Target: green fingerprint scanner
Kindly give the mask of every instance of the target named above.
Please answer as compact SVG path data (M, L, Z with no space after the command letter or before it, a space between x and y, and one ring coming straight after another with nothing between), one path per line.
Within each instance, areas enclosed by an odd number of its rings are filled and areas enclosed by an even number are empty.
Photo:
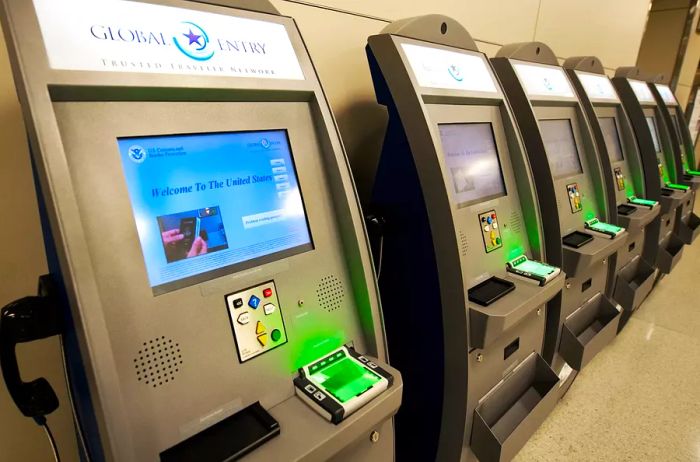
M555 267L542 262L528 259L524 254L507 262L506 266L508 272L520 277L538 282L540 286L544 286L550 281L557 277L561 272L560 268Z

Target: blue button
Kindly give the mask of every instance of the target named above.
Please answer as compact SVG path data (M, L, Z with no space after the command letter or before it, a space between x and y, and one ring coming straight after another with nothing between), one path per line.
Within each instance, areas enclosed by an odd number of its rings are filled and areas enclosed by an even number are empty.
M490 224L491 224L493 220L491 219L493 218L489 217L487 219L487 223Z
M254 309L257 309L260 303L260 299L254 295L252 295L249 300L248 303L249 306Z

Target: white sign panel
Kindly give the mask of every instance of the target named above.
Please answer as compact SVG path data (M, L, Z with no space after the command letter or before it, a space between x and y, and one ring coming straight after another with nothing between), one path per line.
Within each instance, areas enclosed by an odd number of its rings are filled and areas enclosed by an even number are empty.
M302 80L304 76L286 29L280 24L184 9L129 1L105 0L33 0L40 24L51 68L69 70L226 76Z
M639 102L644 103L648 102L652 103L654 102L654 98L646 82L638 81L639 80L628 79L632 89L636 96Z
M568 97L573 98L574 94L573 90L563 70L558 67L554 67L522 63L514 63L514 67L528 95L534 96Z
M662 84L655 84L656 87L665 103L671 105L676 105L678 104L673 93L668 85Z
M609 78L603 75L575 71L580 80L588 97L592 99L607 100L616 102L620 102L618 96Z
M480 55L473 55L429 47L403 43L401 45L417 81L421 87L476 91L492 93L497 93L497 88L484 57Z

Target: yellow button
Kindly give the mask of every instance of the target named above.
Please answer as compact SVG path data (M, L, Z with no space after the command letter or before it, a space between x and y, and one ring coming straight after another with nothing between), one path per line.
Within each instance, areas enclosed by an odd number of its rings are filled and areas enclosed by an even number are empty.
M265 333L262 334L257 336L257 339L258 341L263 347L266 346L268 335Z
M491 239L495 239L496 235L495 231L491 231L490 235Z
M256 334L262 334L266 332L266 329L264 325L259 321L258 321L256 325Z

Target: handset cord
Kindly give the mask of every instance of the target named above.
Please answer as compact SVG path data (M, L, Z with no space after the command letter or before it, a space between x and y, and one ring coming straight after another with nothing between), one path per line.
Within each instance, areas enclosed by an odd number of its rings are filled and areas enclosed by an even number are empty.
M49 441L53 454L55 462L60 462L60 456L57 447L56 442L48 424L46 417L42 415L43 416L34 417L35 422L44 429L44 431Z
M78 439L78 445L81 450L84 457L83 462L89 462L91 459L89 455L85 441L83 430L80 422L78 419L77 412L74 404L72 392L68 374L66 354L63 341L63 337L59 336L61 359L62 357L62 363L68 398L69 398L69 405L71 410L75 428Z

